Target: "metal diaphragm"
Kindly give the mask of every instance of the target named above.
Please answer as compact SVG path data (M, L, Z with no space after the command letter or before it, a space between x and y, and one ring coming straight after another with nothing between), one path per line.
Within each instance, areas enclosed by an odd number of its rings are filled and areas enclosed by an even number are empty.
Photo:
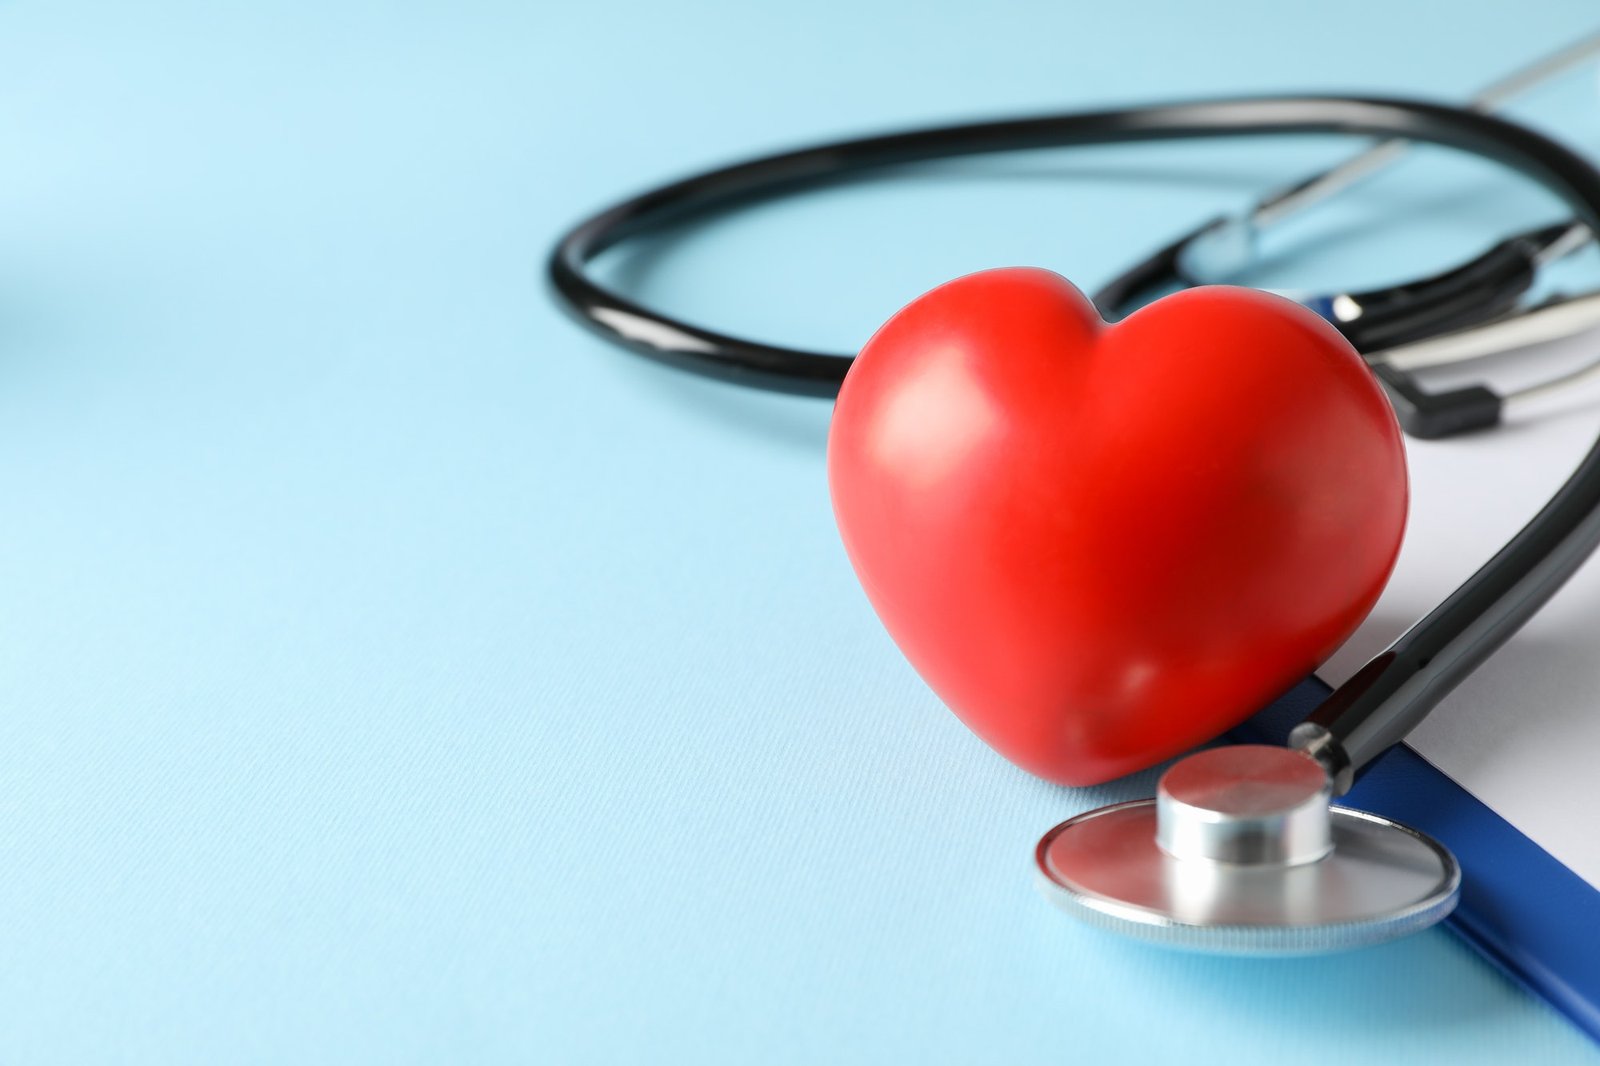
M1204 751L1177 764L1162 777L1158 798L1113 805L1076 816L1048 831L1035 852L1041 887L1055 904L1089 924L1176 947L1228 954L1310 954L1375 944L1427 928L1451 913L1458 899L1461 872L1451 852L1427 836L1390 819L1329 804L1325 773L1305 755L1283 748L1249 745Z

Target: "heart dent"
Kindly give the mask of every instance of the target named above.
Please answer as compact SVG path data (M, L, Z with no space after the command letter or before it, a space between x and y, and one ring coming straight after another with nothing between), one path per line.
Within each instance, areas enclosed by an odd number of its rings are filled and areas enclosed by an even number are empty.
M1329 324L1291 301L1240 287L1205 287L1171 295L1108 327L1071 283L1048 271L1018 268L970 274L927 293L899 312L868 341L842 387L830 429L829 484L841 536L868 598L899 648L939 697L994 749L1031 773L1066 785L1094 784L1151 766L1235 726L1312 671L1352 633L1379 596L1398 554L1408 503L1402 442L1391 408L1359 356Z

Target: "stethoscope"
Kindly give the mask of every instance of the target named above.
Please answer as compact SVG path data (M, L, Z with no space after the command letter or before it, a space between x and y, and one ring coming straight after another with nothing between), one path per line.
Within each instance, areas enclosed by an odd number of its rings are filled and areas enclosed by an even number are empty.
M1332 804L1378 756L1395 744L1539 609L1600 543L1600 447L1598 442L1547 505L1483 567L1415 626L1330 695L1290 736L1287 747L1248 745L1206 749L1177 761L1160 779L1157 797L1084 813L1048 831L1036 850L1040 882L1056 904L1093 923L1147 939L1216 951L1283 953L1318 951L1378 942L1432 925L1454 909L1461 872L1447 848L1398 822ZM1569 205L1580 224L1600 232L1600 172L1567 148L1532 130L1482 113L1408 100L1278 96L1075 113L928 129L823 145L724 167L646 192L584 220L561 239L548 266L557 299L583 324L607 339L673 366L746 385L831 397L851 366L851 357L803 351L729 336L654 312L593 280L585 266L600 253L657 226L895 166L993 152L1220 136L1335 133L1436 143L1501 163L1546 186ZM1463 400L1452 400L1434 421L1448 428L1493 421Z

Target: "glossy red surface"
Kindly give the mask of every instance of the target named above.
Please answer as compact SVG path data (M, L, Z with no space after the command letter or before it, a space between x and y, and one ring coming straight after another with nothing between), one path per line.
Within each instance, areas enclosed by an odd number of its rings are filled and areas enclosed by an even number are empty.
M1001 269L970 275L935 289L901 310L867 344L842 386L829 436L829 478L839 529L868 597L902 651L939 696L995 750L1033 774L1064 784L1092 784L1143 768L1226 731L1307 675L1351 633L1375 602L1395 561L1406 521L1407 483L1401 439L1390 406L1358 355L1325 321L1287 300L1247 289L1209 286L1166 297L1113 327L1104 325L1088 301L1066 279L1039 269Z

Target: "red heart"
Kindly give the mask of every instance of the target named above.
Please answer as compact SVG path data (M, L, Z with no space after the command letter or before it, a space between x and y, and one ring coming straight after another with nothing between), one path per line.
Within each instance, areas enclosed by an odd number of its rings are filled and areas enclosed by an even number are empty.
M830 432L828 477L844 544L870 600L902 651L940 697L994 749L1033 774L1064 784L1095 784L1169 758L1237 724L1310 672L1343 642L1371 608L1391 571L1403 534L1408 490L1402 443L1392 411L1361 359L1332 327L1298 304L1249 289L1211 286L1170 295L1115 326L1105 326L1086 298L1063 278L1043 270L1005 269L970 275L936 288L897 313L865 346L842 387Z

